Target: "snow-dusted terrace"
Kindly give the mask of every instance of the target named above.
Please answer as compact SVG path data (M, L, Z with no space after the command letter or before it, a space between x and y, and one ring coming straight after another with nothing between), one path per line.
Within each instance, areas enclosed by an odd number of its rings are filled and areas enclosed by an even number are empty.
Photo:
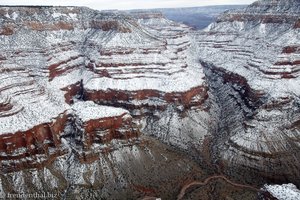
M148 89L166 92L185 92L204 83L204 76L196 55L194 46L190 45L192 38L187 34L190 28L175 23L163 18L152 20L135 20L123 13L103 13L85 8L67 7L57 8L35 8L31 10L31 14L27 16L21 8L15 8L14 12L10 13L8 8L1 8L8 14L1 20L4 24L15 20L18 30L11 35L0 35L0 45L4 53L0 65L4 70L0 74L0 95L4 102L9 101L0 112L0 134L11 133L28 130L39 124L50 123L65 111L75 109L84 120L112 116L128 112L122 109L97 106L91 102L78 102L72 107L65 102L65 93L62 89L83 80L84 88L90 90L114 90L135 91ZM24 26L23 18L41 23L56 23L63 20L73 25L74 29L50 30L41 30L37 31ZM112 21L127 29L131 32L119 32L113 28L107 31L91 28L90 23L82 24L78 22L85 17L85 23L89 20ZM119 49L130 50L128 54L118 54L118 50L116 55L100 54L104 48L107 52ZM92 69L86 66L93 60L96 66ZM106 70L110 77L103 77L100 72Z
M130 113L126 110L121 108L117 108L113 107L105 106L98 105L91 101L87 101L83 102L84 101L79 101L73 104L72 106L72 110L74 110L75 114L84 122L95 119L100 119L104 118L109 117L121 116Z

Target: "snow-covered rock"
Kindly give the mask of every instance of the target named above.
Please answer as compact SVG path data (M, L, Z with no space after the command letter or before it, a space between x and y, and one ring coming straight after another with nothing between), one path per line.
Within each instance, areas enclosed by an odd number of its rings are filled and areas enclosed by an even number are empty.
M233 173L237 171L244 176L248 176L241 171L246 167L252 169L275 179L283 180L287 177L292 181L299 184L300 176L299 172L300 164L300 154L298 150L300 143L299 119L300 87L300 64L299 60L300 56L298 49L300 45L300 29L296 27L300 14L300 2L296 0L261 0L243 9L225 12L212 24L206 30L197 33L198 51L212 93L216 99L216 103L219 107L218 112L219 119L218 128L215 134L215 150L218 159L222 160L233 168L229 171Z
M51 160L65 152L65 147L60 138L70 137L69 142L83 145L85 151L95 150L94 143L113 143L115 139L125 140L138 137L138 131L161 138L166 142L188 150L188 144L200 149L204 136L210 133L207 127L209 120L208 89L204 79L204 74L198 61L193 39L189 34L190 28L184 25L175 23L160 16L131 16L123 12L103 12L81 7L56 7L0 7L1 14L0 49L2 49L0 57L0 139L3 144L0 149L5 155L7 169L19 160L17 156L35 161L33 156L41 151L45 154L41 163L47 163L47 154L52 151ZM172 129L168 129L160 120L163 116ZM179 130L177 123L186 123L186 129ZM190 120L198 125L192 127L188 126ZM22 162L14 169L19 170L23 166ZM169 118L170 114L176 116L176 120ZM14 155L15 159L9 161L10 155ZM20 148L28 149L23 152L19 153ZM28 161L24 168L32 165ZM113 146L105 149L114 150ZM60 149L56 154L54 149ZM102 149L96 148L98 153ZM17 140L18 145L13 144ZM28 157L28 151L32 151ZM187 136L185 130L189 132Z
M290 184L276 185L265 185L263 188L263 190L268 191L271 195L279 200L295 200L300 199L300 191L294 184L288 183Z

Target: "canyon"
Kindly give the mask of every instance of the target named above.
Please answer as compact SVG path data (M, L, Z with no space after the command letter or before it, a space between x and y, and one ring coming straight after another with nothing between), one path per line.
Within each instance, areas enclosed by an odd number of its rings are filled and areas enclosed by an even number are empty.
M26 6L0 7L0 164L0 196L10 193L31 193L42 191L59 194L61 199L88 198L139 199L155 197L166 199L198 199L200 195L205 199L227 198L244 199L267 198L270 193L267 184L293 183L299 188L300 150L300 88L300 41L299 34L300 0L260 0L245 8L227 11L218 17L216 21L203 30L196 31L185 25L166 19L161 13L140 11L129 12L115 11L98 11L83 7Z
M239 11L230 11L225 13L205 30L198 34L199 49L200 59L210 84L210 88L216 99L217 103L220 107L219 118L224 120L219 120L218 129L215 139L215 151L220 152L216 157L220 162L224 161L226 165L233 166L226 169L238 171L245 177L242 172L244 167L251 171L259 172L263 176L270 178L275 182L290 180L299 185L299 112L299 67L298 63L299 53L295 49L299 44L299 29L295 28L299 15L300 8L299 1L289 0L291 1L258 1L246 8Z

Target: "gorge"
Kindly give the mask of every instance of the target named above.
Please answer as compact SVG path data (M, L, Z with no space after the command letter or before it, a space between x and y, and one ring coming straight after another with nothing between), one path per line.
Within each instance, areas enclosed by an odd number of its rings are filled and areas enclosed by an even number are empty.
M0 195L45 191L58 194L61 199L99 198L104 199L144 199L154 197L165 199L265 199L276 194L268 184L291 183L300 188L300 150L300 33L300 0L260 0L245 8L227 11L218 17L216 21L203 30L196 31L185 25L168 20L161 13L140 11L129 12L115 11L98 11L83 7L19 6L0 6L0 161L1 165L0 182ZM194 182L203 186L190 188Z

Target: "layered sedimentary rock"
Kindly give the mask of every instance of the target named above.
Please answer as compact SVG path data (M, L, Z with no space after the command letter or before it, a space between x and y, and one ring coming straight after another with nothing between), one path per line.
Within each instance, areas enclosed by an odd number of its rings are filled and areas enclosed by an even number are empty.
M216 23L211 24L206 30L198 33L199 56L207 77L209 85L219 109L215 112L219 119L218 129L215 135L215 147L214 151L217 159L226 166L232 167L229 173L241 175L247 177L242 171L246 168L253 172L258 173L273 180L280 181L290 180L299 185L299 161L300 157L299 150L300 134L299 125L300 113L299 106L300 100L299 53L298 48L300 44L297 22L300 15L300 2L296 0L280 1L267 0L256 2L242 10L226 12L218 18Z
M208 96L208 88L204 78L204 74L194 52L193 39L189 36L190 27L172 22L157 14L137 13L130 15L120 12L103 12L77 7L1 7L1 23L0 40L2 52L0 58L1 71L0 76L0 122L1 162L3 171L17 171L26 168L47 166L60 156L72 151L80 161L89 163L98 159L101 153L105 154L140 142L138 138L140 132L155 136L187 151L189 147L200 149L210 123ZM92 113L91 118L85 118Z
M128 111L123 109L105 106L100 106L92 102L88 101L86 102L76 102L72 107L75 113L71 121L65 128L64 136L68 138L68 134L75 134L74 141L77 144L81 144L76 152L82 162L90 162L94 161L98 159L101 153L108 153L113 151L118 147L110 143L114 140L124 141L124 145L131 145L135 143L131 140L139 136L138 132L137 125L132 122L132 118Z
M200 150L204 137L208 132L209 115L208 90L188 32L190 28L167 20L158 15L152 20L153 16L147 14L130 16L119 12L99 12L87 8L67 7L2 7L0 11L1 15L0 45L2 50L0 57L0 156L1 164L0 195L20 193L33 193L41 191L55 193L58 199L78 198L79 192L82 198L138 198L146 196L155 196L170 199L175 198L182 182L196 172L202 174L201 169L193 162L176 153L170 148L151 138L139 137L144 133L161 138L165 142L176 145L186 150L190 147Z
M13 134L5 134L1 135L1 172L9 172L21 170L21 169L34 167L35 168L39 168L53 161L57 157L66 153L65 148L61 145L60 138L60 134L64 127L67 120L66 114L61 114L51 122L43 123L35 126L25 131L18 131ZM19 126L16 123L15 126Z
M283 1L257 1L245 9L226 12L205 30L200 32L191 32L189 27L164 19L161 14L135 12L128 14L117 11L102 12L79 7L0 7L0 150L1 172L0 194L9 193L31 193L40 190L61 192L64 198L73 198L82 190L86 196L92 194L94 198L123 197L161 196L167 199L174 199L185 179L203 179L204 173L194 162L177 155L168 147L151 138L139 136L145 134L154 136L166 143L184 150L209 164L212 171L211 158L216 162L218 172L224 171L232 177L258 183L267 180L283 182L287 180L299 185L299 167L300 92L299 88L300 56L299 30L300 2L295 0ZM234 187L223 193L223 188L218 191L227 197ZM261 173L263 181L252 179ZM203 192L199 189L192 196Z

